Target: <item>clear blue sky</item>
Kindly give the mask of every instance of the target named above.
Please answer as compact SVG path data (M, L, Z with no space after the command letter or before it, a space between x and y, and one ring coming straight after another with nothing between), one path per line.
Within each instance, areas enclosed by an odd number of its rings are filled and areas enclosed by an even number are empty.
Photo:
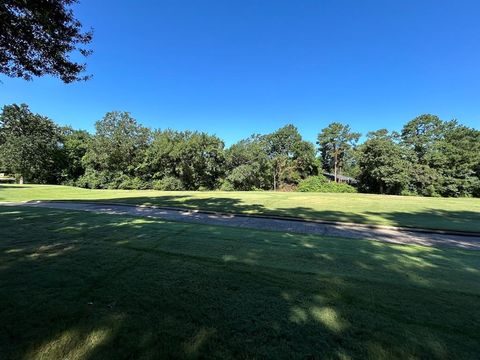
M93 55L88 59L88 72L95 76L88 82L66 85L53 78L38 78L31 82L1 76L0 105L25 102L36 112L46 115L60 123L92 131L95 121L111 110L129 110L137 120L149 127L199 130L217 134L230 144L253 133L267 133L287 123L296 124L306 139L314 141L318 131L332 121L348 122L354 130L364 132L380 128L399 129L403 123L422 113L434 113L446 120L455 118L472 127L480 127L480 2L456 0L298 0L184 1L180 0L144 1L83 0L74 9L85 27L94 27Z

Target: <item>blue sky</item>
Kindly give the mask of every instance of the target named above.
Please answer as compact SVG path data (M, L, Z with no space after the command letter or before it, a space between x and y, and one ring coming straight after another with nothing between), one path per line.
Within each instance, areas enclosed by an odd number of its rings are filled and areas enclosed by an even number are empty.
M94 27L93 55L87 59L88 71L94 75L91 81L66 85L57 79L46 77L29 82L0 76L0 105L25 102L34 111L48 116L59 123L93 131L94 122L111 110L127 110L140 122L150 127L199 130L217 134L230 144L253 133L266 133L288 123L295 124L307 140L315 141L318 131L332 121L348 122L354 130L364 133L380 128L400 129L403 123L422 113L434 113L446 120L456 118L466 125L480 128L480 29L478 23L479 1L381 0L299 0L185 1L181 0L145 1L82 0L75 8L77 16L87 28Z

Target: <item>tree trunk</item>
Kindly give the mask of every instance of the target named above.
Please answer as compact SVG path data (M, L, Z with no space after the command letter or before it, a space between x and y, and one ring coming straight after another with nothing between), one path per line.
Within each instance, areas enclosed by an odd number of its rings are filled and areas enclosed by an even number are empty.
M335 151L334 158L334 181L337 182L337 155Z

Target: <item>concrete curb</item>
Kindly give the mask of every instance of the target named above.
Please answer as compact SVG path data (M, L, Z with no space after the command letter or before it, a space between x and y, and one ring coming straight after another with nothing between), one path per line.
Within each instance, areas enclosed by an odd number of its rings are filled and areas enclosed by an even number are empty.
M470 237L480 237L480 232L474 232L431 229L426 228L400 227L384 225L366 224L347 222L334 221L296 217L270 215L268 214L251 214L228 212L222 212L207 210L202 210L187 208L150 205L138 205L129 203L101 201L79 201L73 200L69 201L61 200L57 201L53 200L37 200L33 201L21 201L26 204L31 203L78 203L109 206L114 205L142 208L150 208L155 209L177 211L195 213L218 216L231 217L257 218L275 220L282 220L330 225L370 229L380 229L419 233L433 234L452 235Z

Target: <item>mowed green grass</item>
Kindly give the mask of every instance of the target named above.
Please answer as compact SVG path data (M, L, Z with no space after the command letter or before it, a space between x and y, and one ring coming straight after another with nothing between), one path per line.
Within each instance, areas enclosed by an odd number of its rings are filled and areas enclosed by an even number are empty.
M480 342L480 252L412 246L401 246L368 241L260 231L161 221L123 216L23 207L0 207L0 359L157 359L161 358L264 359L478 359Z
M64 186L18 185L0 185L0 201L49 200L81 200L169 206L237 213L264 214L299 217L307 219L316 219L382 225L387 225L434 229L480 232L480 199L466 198L439 198L388 196L368 194L289 193L267 192L173 192L126 190L91 190Z

